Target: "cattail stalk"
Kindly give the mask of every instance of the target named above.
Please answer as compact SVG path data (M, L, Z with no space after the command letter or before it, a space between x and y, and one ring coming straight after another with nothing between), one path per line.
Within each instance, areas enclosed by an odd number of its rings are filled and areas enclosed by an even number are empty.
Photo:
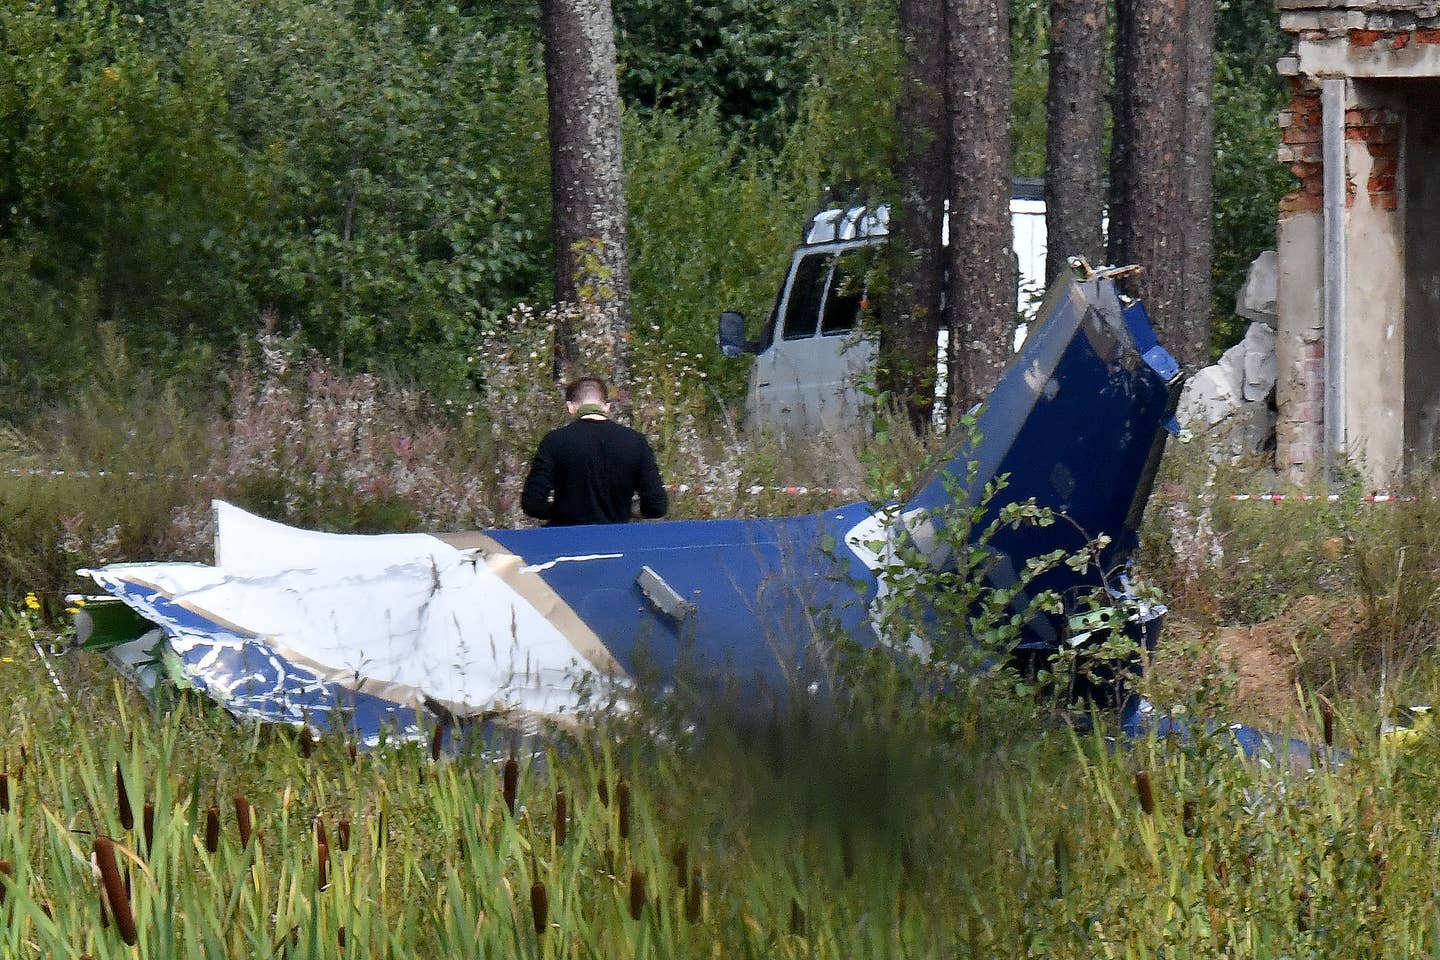
M142 823L147 854L153 849L155 820L155 808L152 802L147 801L143 807Z
M212 805L206 810L205 839L205 844L207 852L214 854L218 849L220 826L218 809Z
M630 832L631 810L631 800L630 787L627 780L622 778L617 782L616 800L619 834L622 840L628 839Z
M608 807L610 801L608 784L602 777L597 784L597 796L602 806Z
M689 884L686 893L686 917L688 922L693 923L700 922L702 915L703 899L702 876L698 867L692 870Z
M247 799L242 795L235 795L234 800L234 806L238 830L242 848L248 847L251 839L253 826L252 821L252 809Z
M323 820L323 815L317 814L314 818L313 823L313 827L317 843L328 846L329 840L328 833Z
M302 757L308 760L312 756L315 744L311 729L309 728L308 724L303 724L300 729L299 747Z
M437 723L433 729L430 747L430 754L432 762L438 762L443 744L445 731L445 725L442 723Z
M674 849L672 856L672 863L676 872L676 882L678 887L683 890L687 887L688 849L686 843L679 843Z
M128 792L118 760L115 764L115 780L118 812L121 825L125 830L129 831L133 829L134 823L133 809L130 803Z
M9 781L9 775L7 771L0 774L0 814L9 813L11 805Z
M1135 773L1135 782L1139 803L1142 810L1147 816L1154 814L1155 804L1152 783L1148 771L1142 770Z
M1197 831L1196 821L1197 817L1197 802L1192 799L1184 802L1182 809L1182 829L1185 836L1193 838Z
M543 936L547 926L548 918L548 896L546 888L543 882L538 880L532 884L530 892L533 924L537 936Z
M1321 699L1320 708L1322 721L1323 739L1327 748L1334 748L1334 726L1335 714L1333 706L1328 700Z
M350 823L348 819L341 818L338 823L337 834L339 849L343 852L348 852L350 843Z
M127 891L116 859L114 842L110 838L101 836L96 839L94 846L94 855L101 877L106 900L122 940L127 946L134 946L137 941L137 930Z
M317 889L324 892L330 884L329 877L329 849L328 844L322 841L317 844Z
M555 792L554 811L554 828L557 846L564 846L568 835L568 807L567 798L564 790L560 789Z
M502 777L502 790L504 801L509 812L513 816L516 808L518 781L518 763L512 752L504 763Z
M630 914L633 919L638 921L641 917L645 904L645 878L643 873L637 869L632 869L629 884L629 904Z

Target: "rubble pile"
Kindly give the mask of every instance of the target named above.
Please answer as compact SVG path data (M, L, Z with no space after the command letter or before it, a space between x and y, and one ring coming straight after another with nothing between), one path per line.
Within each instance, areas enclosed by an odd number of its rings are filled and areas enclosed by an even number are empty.
M1277 374L1276 343L1276 290L1277 260L1275 251L1265 251L1250 266L1245 283L1237 296L1236 314L1252 321L1242 340L1224 353L1216 364L1201 369L1187 383L1176 414L1181 424L1209 447L1216 458L1241 458L1273 449L1276 419L1274 397Z

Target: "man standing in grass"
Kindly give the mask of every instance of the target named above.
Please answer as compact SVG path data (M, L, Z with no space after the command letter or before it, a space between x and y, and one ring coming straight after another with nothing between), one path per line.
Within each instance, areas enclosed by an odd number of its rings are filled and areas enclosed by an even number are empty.
M529 516L547 521L548 526L627 522L631 517L632 501L638 493L641 517L652 519L665 516L669 503L652 448L641 433L611 421L607 384L598 377L581 377L566 386L565 400L572 422L547 434L540 443L523 486L520 507Z

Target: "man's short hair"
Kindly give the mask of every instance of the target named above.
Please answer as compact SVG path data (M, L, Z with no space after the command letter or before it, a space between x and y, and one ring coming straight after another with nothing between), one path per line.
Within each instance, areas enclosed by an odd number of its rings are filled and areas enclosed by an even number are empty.
M608 387L605 381L599 377L585 376L574 380L565 387L565 400L570 403L608 403Z

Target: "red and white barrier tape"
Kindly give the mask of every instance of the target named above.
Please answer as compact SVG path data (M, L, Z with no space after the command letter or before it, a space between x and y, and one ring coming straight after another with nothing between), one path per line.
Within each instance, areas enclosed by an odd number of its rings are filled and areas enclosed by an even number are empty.
M816 486L791 485L787 486L769 485L752 485L738 491L753 497L766 492L792 496L820 495L835 497L859 497L864 495L857 490ZM725 488L700 484L681 483L669 485L665 488L672 493L693 493L698 495L721 494L735 492Z
M1241 502L1338 502L1345 498L1337 494L1320 495L1300 494L1238 494L1229 496L1230 501ZM1359 502L1370 503L1388 503L1415 502L1420 498L1387 494L1374 494L1361 497Z
M135 471L73 470L31 468L8 468L2 472L8 476L93 479L116 478L150 480L191 480L220 479L216 476L196 474L188 476L150 473ZM766 492L792 496L820 495L835 497L860 497L864 494L858 490L824 486L794 485L751 485L738 491L753 497ZM667 484L666 490L672 493L706 495L731 493L735 491L719 486L696 483Z

